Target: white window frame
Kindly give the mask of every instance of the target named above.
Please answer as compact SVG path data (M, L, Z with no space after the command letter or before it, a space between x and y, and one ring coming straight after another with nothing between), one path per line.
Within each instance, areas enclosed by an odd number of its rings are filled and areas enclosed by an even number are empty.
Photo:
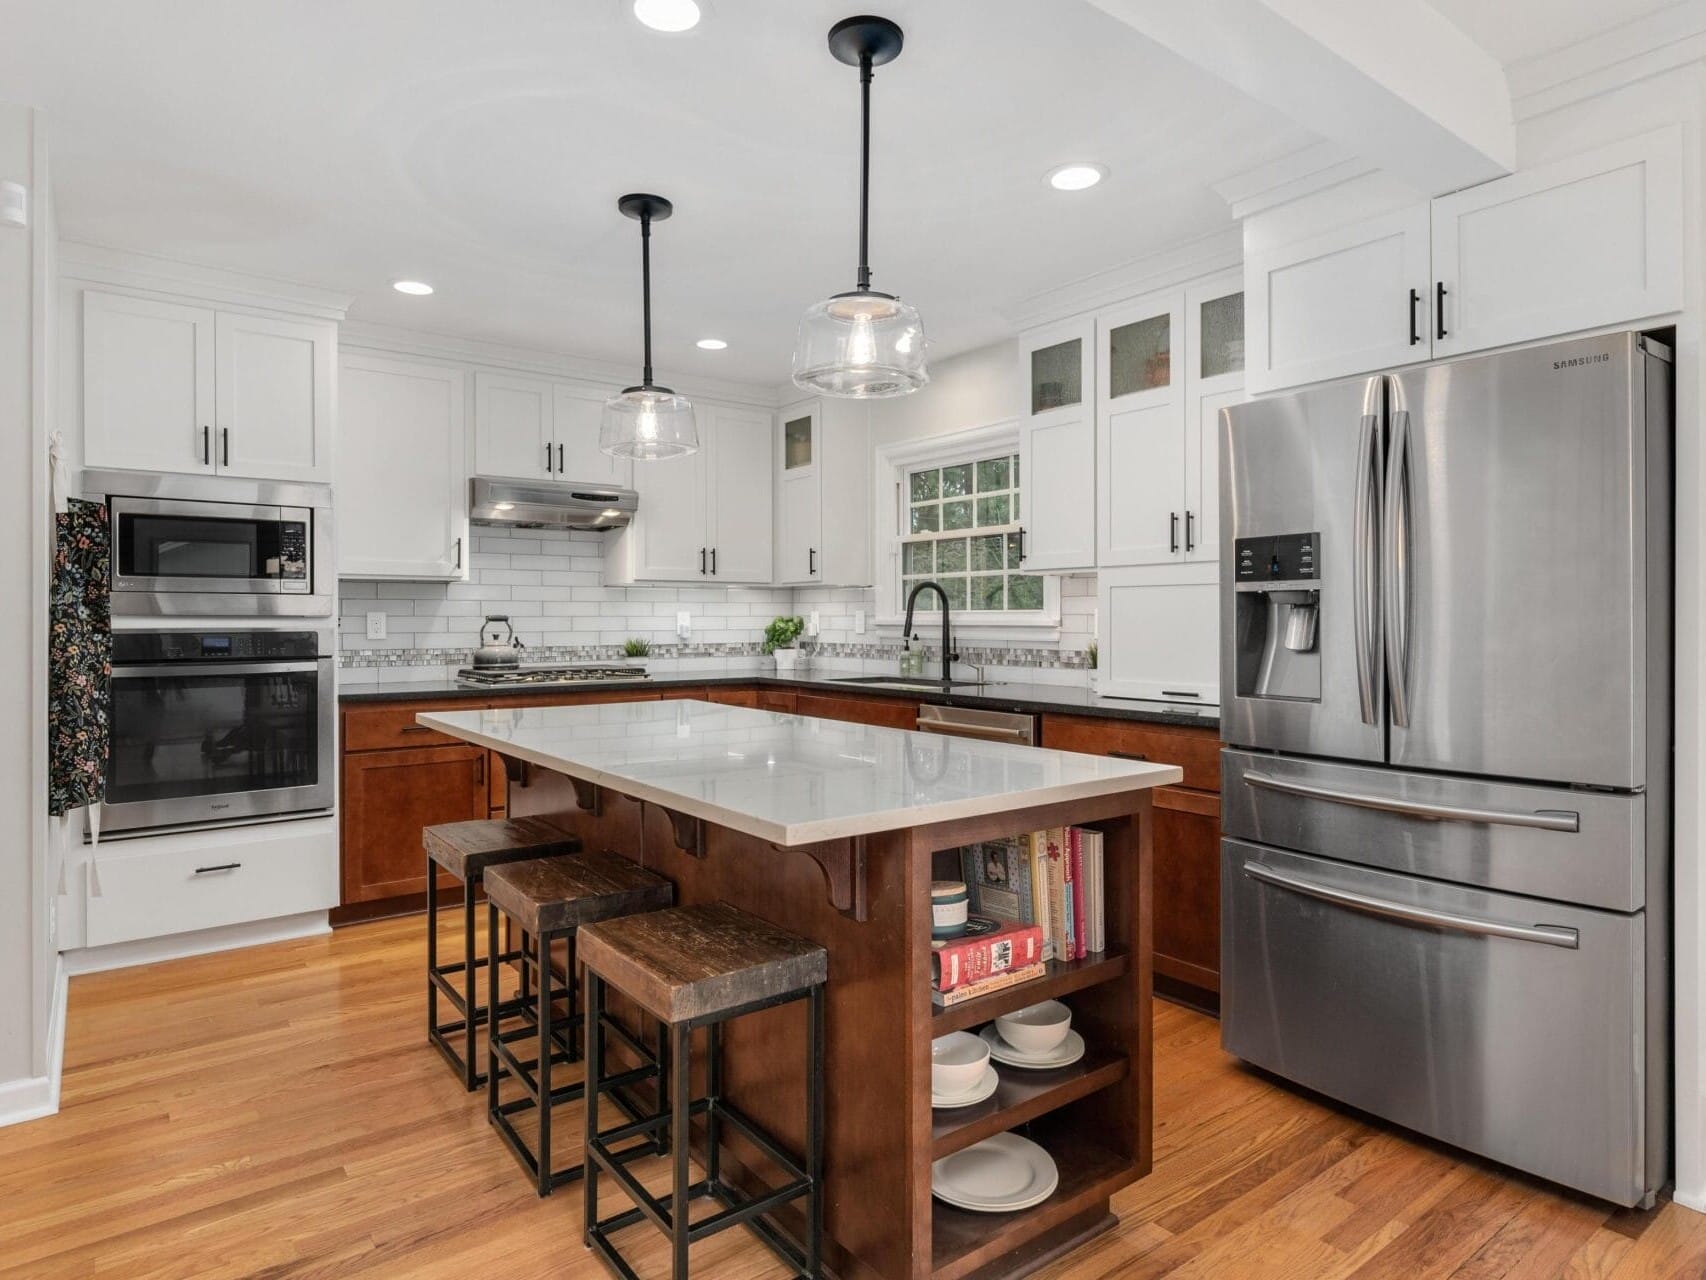
M904 496L910 470L967 462L1004 452L1019 453L1019 423L1017 418L943 435L884 445L876 449L874 546L875 626L898 633L904 621L900 592L901 542L907 505ZM1044 606L1040 611L953 610L953 634L968 639L1023 641L1037 643L1060 639L1060 590L1059 575L1043 573ZM939 615L933 613L915 615L914 630L926 641L940 629ZM1024 495L1025 475L1020 474L1021 511L1029 511Z

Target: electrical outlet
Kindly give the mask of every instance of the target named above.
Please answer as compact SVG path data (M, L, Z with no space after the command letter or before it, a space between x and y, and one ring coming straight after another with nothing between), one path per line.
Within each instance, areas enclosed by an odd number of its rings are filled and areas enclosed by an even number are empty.
M818 636L820 631L820 620L818 611L814 610L809 613L808 620L807 635L814 637Z
M678 611L676 617L676 629L678 637L683 640L689 639L691 632L691 619L689 611Z
M853 629L856 634L863 634L866 629L866 618L865 611L861 609L854 612L853 619Z
M366 613L366 639L385 639L388 635L388 617L383 611L371 611Z

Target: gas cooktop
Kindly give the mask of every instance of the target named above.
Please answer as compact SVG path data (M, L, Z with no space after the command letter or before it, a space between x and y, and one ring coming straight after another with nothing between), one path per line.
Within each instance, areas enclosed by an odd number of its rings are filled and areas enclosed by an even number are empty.
M525 666L516 668L462 668L457 673L458 683L473 686L501 686L518 685L541 686L578 684L605 681L648 679L647 669L639 666Z

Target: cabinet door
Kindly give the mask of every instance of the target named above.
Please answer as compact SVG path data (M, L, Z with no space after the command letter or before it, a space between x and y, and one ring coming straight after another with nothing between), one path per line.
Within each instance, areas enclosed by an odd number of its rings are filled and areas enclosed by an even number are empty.
M1184 558L1189 561L1218 562L1219 553L1219 410L1244 401L1244 299L1241 273L1236 272L1185 291L1186 339L1185 501Z
M783 585L809 585L821 580L823 534L820 453L821 405L814 401L783 408L777 439L777 524L775 552L776 581Z
M1102 313L1096 320L1098 396L1096 443L1097 561L1101 567L1168 563L1183 558L1186 489L1183 301L1179 293L1154 295Z
M427 885L420 833L424 826L487 817L490 811L486 750L473 745L346 754L343 763L342 901L345 905L425 892Z
M216 439L213 446L219 471L229 474L277 480L329 482L332 474L331 431L336 330L333 324L218 312L217 320L216 363Z
M771 583L772 577L773 538L772 421L767 413L716 407L707 414L711 418L708 497L712 581L720 583Z
M1681 309L1684 272L1681 137L1676 126L1437 198L1432 204L1433 260L1437 284L1444 287L1443 308L1437 318L1432 351L1437 357L1658 316Z
M347 352L340 361L340 424L337 453L339 575L419 580L465 578L468 561L464 375L460 370Z
M84 424L84 463L91 467L186 472L214 470L215 360L215 312L211 309L91 291L83 294Z
M1219 704L1218 566L1210 564L1178 564L1099 572L1098 579L1100 631L1098 690L1103 695Z
M1220 878L1219 797L1213 793L1168 786L1154 791L1153 889L1154 973L1211 992L1219 992Z
M478 371L475 375L475 473L535 480L552 478L557 475L553 418L555 397L553 384L544 380Z
M631 486L633 462L603 453L598 446L599 433L606 393L557 383L553 391L553 426L557 451L556 460L556 478L582 484L611 485L626 488Z
M1420 205L1342 227L1302 242L1251 254L1246 258L1247 386L1252 394L1430 359L1431 287L1428 205Z
M1026 389L1026 403L1020 419L1020 464L1023 512L1023 566L1030 571L1057 571L1093 568L1096 563L1096 455L1094 399L1095 333L1091 319L1077 319L1026 333L1020 340L1021 382Z
M639 508L629 536L635 538L634 578L639 581L709 581L709 540L707 536L707 481L709 448L703 447L694 453L674 458L635 462L634 486L639 496ZM704 423L700 422L702 445L710 439Z

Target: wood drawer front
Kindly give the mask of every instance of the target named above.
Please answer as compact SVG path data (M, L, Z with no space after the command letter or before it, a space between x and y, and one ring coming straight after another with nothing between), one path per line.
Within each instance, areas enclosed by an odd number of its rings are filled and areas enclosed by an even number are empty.
M94 867L86 909L86 944L97 946L329 909L339 901L336 819L326 818L107 843L93 854Z
M459 745L458 740L416 724L416 718L421 712L459 709L474 710L490 704L471 699L348 707L343 712L343 750L350 751L405 749Z
M1136 757L1155 763L1174 764L1184 770L1184 787L1218 793L1220 788L1219 741L1215 730L1076 716L1045 714L1042 718L1042 745L1049 748L1094 754Z
M756 708L760 705L760 693L755 689L748 689L721 687L715 687L701 692L701 696L714 703Z
M798 693L796 704L796 714L901 729L916 729L918 706L915 702L881 698L859 698Z
M346 755L343 768L342 899L343 905L425 892L426 886L425 859L420 833L425 826L488 817L491 805L489 782L491 752L465 744L454 746ZM450 878L440 875L440 884L451 884Z
M796 690L758 689L756 693L756 706L761 709L790 713L796 713L798 709L798 695Z

